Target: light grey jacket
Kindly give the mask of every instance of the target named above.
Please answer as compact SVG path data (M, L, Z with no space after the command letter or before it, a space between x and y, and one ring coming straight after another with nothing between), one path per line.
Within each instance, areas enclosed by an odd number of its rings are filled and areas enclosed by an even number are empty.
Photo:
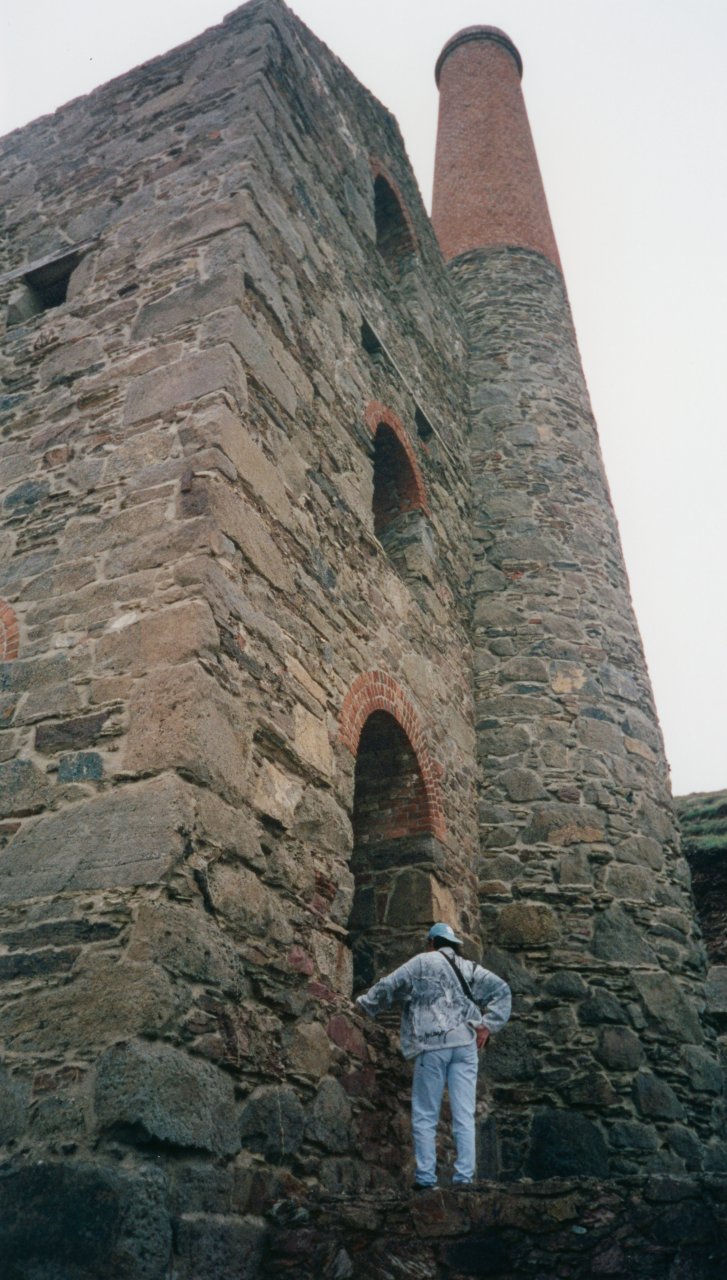
M473 1039L476 1027L484 1025L494 1034L507 1023L511 1009L511 991L506 982L474 962L456 956L453 948L446 947L420 953L380 980L366 993L358 997L356 1003L372 1018L396 1002L403 1002L401 1025L401 1049L405 1058L412 1058L426 1050L465 1045ZM473 993L475 1004L467 998L444 953L453 958Z

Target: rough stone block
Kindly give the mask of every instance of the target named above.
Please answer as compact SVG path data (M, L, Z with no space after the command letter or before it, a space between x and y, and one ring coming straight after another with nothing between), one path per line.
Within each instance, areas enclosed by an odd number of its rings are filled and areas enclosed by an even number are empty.
M239 493L235 492L227 482L204 478L195 480L193 493L205 512L214 520L221 531L238 546L243 555L257 572L279 590L290 594L293 590L293 578L289 567L259 514Z
M294 706L294 744L296 752L304 762L326 777L330 777L334 771L333 754L326 724L300 704Z
M718 1059L707 1050L691 1045L686 1045L682 1051L681 1060L682 1064L688 1072L691 1085L695 1090L721 1094L723 1087L723 1073Z
M82 752L71 755L66 755L61 757L58 764L58 781L62 783L69 782L100 781L104 774L104 767L102 757L97 752Z
M553 1177L608 1177L608 1160L605 1140L599 1127L585 1116L575 1111L546 1109L536 1113L532 1123L530 1149L527 1171L536 1180Z
M551 908L543 904L522 902L517 902L503 907L499 915L496 930L496 942L501 946L515 948L547 945L558 937L559 931L557 917Z
M212 787L232 803L245 796L251 726L244 723L244 708L209 675L193 662L172 669L155 671L137 683L130 705L130 727L125 743L124 766L128 771L138 773L159 772L169 769L183 770L200 783Z
M496 1081L519 1081L531 1079L536 1075L538 1066L532 1043L532 1038L528 1031L514 1022L505 1027L502 1032L492 1037L488 1043L486 1062L487 1076Z
M126 954L128 961L140 963L151 961L171 971L201 983L214 983L239 994L243 981L242 965L235 949L215 921L199 908L162 901L152 901L140 906L131 934Z
M95 744L100 736L109 717L109 711L103 711L90 715L78 717L57 723L43 724L38 725L35 732L35 746L37 751L49 754L66 750L80 750Z
M603 960L620 962L624 964L656 964L655 954L643 937L643 932L620 905L616 905L596 915L592 948L595 956Z
M98 671L113 674L142 675L152 668L183 663L200 654L214 652L219 646L219 637L209 605L203 600L193 600L157 613L146 615L119 628L114 628L101 637L96 647L96 666Z
M640 1039L628 1027L604 1027L600 1034L596 1055L605 1066L613 1070L623 1071L636 1069L642 1060L644 1052Z
M208 891L216 912L222 918L231 937L240 942L248 942L251 937L264 938L280 943L292 941L294 934L285 902L278 893L263 883L259 876L248 868L221 863L215 863L208 872Z
M683 1042L701 1044L703 1040L703 1034L696 1009L689 1001L675 979L666 973L638 973L634 973L634 982L644 1004L649 1021L670 1038Z
M231 305L240 305L245 295L244 276L242 270L231 270L222 275L217 275L207 280L195 282L174 290L160 299L142 306L132 328L132 339L136 340L166 333L183 324L196 324L202 316Z
M286 1035L285 1042L286 1058L292 1072L318 1080L326 1074L331 1061L331 1045L325 1029L320 1023L298 1021Z
M220 1280L224 1277L259 1277L262 1273L260 1269L268 1227L262 1218L252 1217L239 1218L231 1216L194 1213L183 1215L176 1225L175 1234L175 1280Z
M436 919L443 919L456 921L458 913L451 893L430 874L416 869L405 869L396 879L386 909L386 925L408 927L427 924Z
M275 765L266 760L262 764L258 775L253 802L255 809L260 813L271 817L283 827L287 829L292 826L296 809L303 793L303 786L300 780L285 773Z
M42 817L22 829L8 845L0 862L0 902L20 901L27 898L71 890L125 886L158 880L184 854L185 842L179 828L192 826L193 806L189 788L177 778L168 776L109 791L82 803Z
M0 1254L9 1280L66 1280L95 1280L104 1275L119 1280L166 1280L171 1258L171 1231L166 1180L160 1169L130 1171L87 1163L46 1163L38 1161L25 1168L0 1170Z
M283 356L283 350L276 342L271 332L266 333L261 319L257 326L240 308L229 308L210 318L205 325L205 334L214 341L230 343L254 378L273 395L283 409L292 416L296 414L297 398L294 387L281 366L282 360L275 357Z
M637 1076L634 1083L634 1100L640 1114L650 1119L684 1119L684 1109L672 1088L667 1083L649 1072L641 1071Z
M98 1062L95 1097L95 1110L100 1125L105 1128L138 1128L147 1137L172 1146L206 1150L217 1155L234 1154L240 1146L237 1130L233 1085L229 1077L210 1064L167 1045L140 1043L114 1045Z
M0 816L5 817L35 813L42 809L48 804L52 791L52 786L48 778L30 760L11 760L0 765Z
M305 1112L297 1094L288 1086L265 1086L255 1091L246 1102L240 1117L240 1130L243 1146L262 1153L271 1163L280 1163L298 1151L303 1140L305 1124Z
M241 411L245 408L247 400L246 379L238 357L227 346L190 354L183 359L142 374L131 381L126 397L124 412L124 424L130 425L147 418L157 417L195 401L212 392L226 392Z
M545 843L558 846L579 843L593 843L603 839L604 823L604 815L593 806L551 804L536 809L529 826L523 833L523 841L527 844Z
M312 1141L326 1150L335 1153L343 1153L349 1149L351 1138L351 1104L340 1083L335 1079L329 1077L322 1082L310 1109L306 1125L306 1136Z
M636 866L622 866L616 865L609 868L606 877L605 887L615 898L654 903L656 899L656 881L653 872L645 868Z
M25 994L22 1001L6 1001L0 1009L0 1035L18 1051L35 1053L88 1052L90 1047L132 1035L162 1035L177 1026L187 996L164 972L150 963L136 964L118 960L115 955L91 952L77 961L68 984L50 988L39 986Z

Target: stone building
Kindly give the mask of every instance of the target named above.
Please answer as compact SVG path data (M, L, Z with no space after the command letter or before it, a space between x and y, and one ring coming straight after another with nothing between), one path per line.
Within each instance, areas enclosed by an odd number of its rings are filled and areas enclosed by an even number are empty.
M555 244L521 95L519 52L497 28L471 27L451 39L437 62L440 116L432 222L427 218L395 121L279 0L253 0L203 36L9 136L2 144L0 641L4 659L0 697L0 1036L0 1251L13 1277L61 1278L393 1275L336 1243L335 1229L302 1227L312 1195L344 1206L369 1195L397 1207L409 1166L408 1081L391 1026L365 1026L352 1008L351 991L415 950L432 919L449 918L515 989L515 1018L488 1054L482 1081L481 1174L517 1198L528 1179L583 1178L611 1187L666 1174L687 1181L726 1172L716 1031L702 1015L705 957L678 839L661 740ZM396 1274L486 1274L459 1254L448 1270ZM579 1191L551 1217L570 1222Z

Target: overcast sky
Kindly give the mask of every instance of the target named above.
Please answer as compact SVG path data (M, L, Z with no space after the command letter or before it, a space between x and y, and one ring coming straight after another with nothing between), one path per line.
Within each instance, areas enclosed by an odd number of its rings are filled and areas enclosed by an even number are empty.
M397 116L428 208L430 204L437 103L432 67L445 40L462 26L486 22L506 29L524 57L524 91L571 299L671 767L675 793L727 788L727 593L723 568L727 543L725 411L727 384L725 305L727 297L727 72L727 0L567 0L294 0L292 7ZM7 0L0 53L0 135L213 26L233 5L215 0L124 0L123 4L81 0Z

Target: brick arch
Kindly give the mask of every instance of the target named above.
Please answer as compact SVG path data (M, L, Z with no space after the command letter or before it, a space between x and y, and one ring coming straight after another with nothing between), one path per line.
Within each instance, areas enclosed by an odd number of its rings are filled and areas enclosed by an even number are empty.
M402 421L393 411L379 401L371 401L366 407L364 414L365 421L374 439L379 428L384 425L392 432L404 453L410 470L411 480L410 492L406 495L405 504L399 510L422 510L427 516L431 515L423 477L408 434Z
M428 816L428 829L440 839L444 839L446 831L440 783L442 768L429 752L424 729L413 704L399 684L385 672L376 670L362 674L354 681L343 702L339 724L340 739L355 758L366 720L375 712L383 711L391 715L405 734L416 757L427 798Z
M0 600L0 661L8 661L18 657L19 649L19 630L15 612L7 602Z

